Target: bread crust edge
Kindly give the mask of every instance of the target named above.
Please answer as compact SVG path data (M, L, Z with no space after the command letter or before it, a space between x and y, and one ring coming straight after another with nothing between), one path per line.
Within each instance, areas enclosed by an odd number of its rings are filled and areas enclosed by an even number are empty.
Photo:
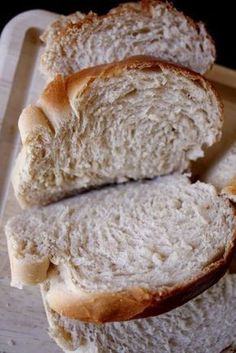
M193 278L173 287L164 287L160 290L155 292L142 288L132 288L122 291L116 293L112 292L100 293L87 293L80 290L72 291L66 287L65 283L61 284L59 289L51 287L49 278L49 288L46 297L47 303L50 308L59 314L69 318L97 324L109 322L123 321L160 315L182 305L197 296L217 282L226 272L230 264L236 245L236 230L221 257L209 265L198 275Z

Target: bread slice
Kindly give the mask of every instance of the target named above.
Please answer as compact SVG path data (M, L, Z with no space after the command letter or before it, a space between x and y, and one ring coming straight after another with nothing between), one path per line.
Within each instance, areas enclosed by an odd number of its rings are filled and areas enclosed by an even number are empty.
M198 182L192 185L186 176L180 175L158 177L154 181L134 182L90 192L47 207L26 212L10 220L6 227L12 275L12 285L35 284L50 278L50 286L47 293L47 302L53 310L68 317L88 322L100 322L119 321L160 314L182 304L203 291L217 281L225 272L229 264L235 244L236 230L236 218L228 200L218 196L213 186Z
M13 184L16 196L22 207L37 205L44 205L91 187L134 179L149 178L174 172L183 172L189 167L190 161L204 155L203 148L211 145L220 138L222 125L222 107L211 84L199 75L149 57L142 56L132 58L116 63L84 70L65 79L59 76L47 86L36 105L27 107L20 116L19 125L23 147L18 158L13 174Z
M216 160L212 167L203 175L205 181L211 183L220 191L226 194L232 201L236 202L236 141L231 144L224 154L220 156L220 158Z
M119 323L111 323L103 325L85 324L78 321L69 319L51 310L47 303L47 287L50 286L50 282L46 283L42 286L42 294L49 323L49 334L65 352L85 353L121 353L125 352L130 353L183 353L219 353L225 348L236 342L236 275L227 275L215 285L199 296L181 307L158 317ZM229 347L224 353L234 352Z
M196 23L166 2L153 0L142 0L144 1L123 4L113 9L106 16L99 16L91 12L87 15L80 14L60 18L47 29L42 38L46 45L41 61L41 71L50 80L58 74L68 75L88 67L120 60L130 56L143 54L154 56L166 61L175 63L203 74L213 65L215 58L215 49L214 44L207 32L203 23Z

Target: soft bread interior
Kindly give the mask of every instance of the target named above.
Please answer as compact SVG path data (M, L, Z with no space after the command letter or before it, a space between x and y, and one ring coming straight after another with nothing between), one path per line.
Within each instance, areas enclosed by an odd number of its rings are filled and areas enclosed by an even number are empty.
M85 73L86 82L76 76L65 82L58 78L50 86L51 96L47 98L48 87L39 102L40 108L48 118L51 125L47 128L34 119L35 112L30 113L30 122L27 118L28 110L24 111L20 119L21 132L24 144L13 173L13 183L17 197L23 207L46 204L85 189L109 183L122 182L131 179L149 178L178 171L182 172L188 168L190 161L203 156L205 147L209 146L219 139L222 123L220 105L214 92L208 83L195 77L191 79L186 72L180 72L174 67L156 65L156 69L120 69L118 64L112 73L102 75L102 68L95 76ZM70 108L67 96L66 86L69 91ZM31 128L24 128L26 119ZM140 58L139 63L143 64Z
M200 73L205 73L213 64L215 57L215 50L214 45L203 24L194 22L168 4L160 1L145 1L141 2L125 4L113 10L106 16L99 16L91 13L83 18L81 14L79 14L77 23L72 24L76 19L69 16L67 21L64 17L50 28L43 37L46 47L41 60L41 69L46 76L52 78L58 73L67 75L84 68L104 63L108 63L126 58L132 55L138 55L142 54L154 56L166 61L182 65ZM55 26L58 30L55 37ZM68 26L64 25L68 21Z
M198 182L191 185L185 176L173 175L159 178L153 181L141 182L135 182L91 192L47 207L27 212L15 217L8 222L6 229L11 257L18 260L25 260L26 273L31 271L31 263L40 263L40 258L49 260L54 265L63 267L64 271L69 271L65 277L69 288L75 288L87 292L112 292L134 287L148 288L155 291L164 286L170 287L187 280L194 278L210 264L223 256L232 241L235 228L235 222L234 211L229 206L227 201L217 196L215 189L209 185ZM27 282L23 270L20 279ZM43 269L45 273L45 260Z

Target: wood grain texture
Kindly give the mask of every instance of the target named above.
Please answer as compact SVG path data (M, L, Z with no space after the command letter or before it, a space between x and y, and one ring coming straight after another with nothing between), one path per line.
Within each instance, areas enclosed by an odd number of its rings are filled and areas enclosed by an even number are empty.
M12 164L19 149L19 140L17 123L20 112L24 106L30 102L34 102L44 85L44 81L37 70L39 56L42 48L38 37L40 32L56 15L47 12L35 10L24 13L12 20L2 34L0 45L0 176L0 309L0 353L59 353L60 349L51 341L47 334L47 323L38 288L27 288L21 291L10 287L10 276L4 229L4 225L8 218L18 213L20 209L14 197L12 188L10 184L10 175ZM230 144L236 137L236 72L216 65L208 76L218 88L224 100L226 121L225 122L223 140L209 151L206 157L195 164L195 172L201 179L202 173Z

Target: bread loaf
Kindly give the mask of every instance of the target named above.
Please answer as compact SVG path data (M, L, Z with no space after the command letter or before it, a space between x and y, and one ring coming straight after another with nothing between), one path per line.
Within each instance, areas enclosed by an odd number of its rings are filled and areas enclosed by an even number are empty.
M236 218L228 200L218 196L213 186L198 182L192 185L184 175L172 175L145 182L132 182L122 185L105 188L66 200L46 207L25 212L9 221L6 228L12 275L12 285L35 284L50 278L50 286L47 292L47 304L55 311L68 317L88 322L98 322L120 321L160 314L186 302L216 282L225 272L229 264L235 244Z
M42 37L46 45L41 61L41 70L47 79L52 79L58 74L68 75L88 67L120 60L130 56L143 54L154 56L166 61L175 63L203 74L211 67L215 59L215 48L211 38L208 34L203 23L196 23L178 11L171 5L166 2L154 0L145 0L123 4L113 9L106 16L99 16L91 12L87 15L77 13L67 17L61 17L46 30Z
M28 207L36 205L44 205L89 188L111 183L148 178L175 172L182 172L188 169L191 161L203 156L205 147L213 145L221 136L222 120L222 107L217 95L210 83L199 75L176 66L160 62L155 59L143 56L128 59L120 62L83 70L65 79L59 76L49 84L35 105L27 107L20 116L19 125L23 146L13 172L13 184L16 196L22 207Z

